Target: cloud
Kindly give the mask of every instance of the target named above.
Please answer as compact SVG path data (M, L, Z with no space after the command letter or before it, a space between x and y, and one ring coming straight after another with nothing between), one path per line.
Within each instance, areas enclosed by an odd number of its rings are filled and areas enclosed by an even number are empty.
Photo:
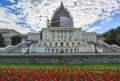
M97 30L101 29L103 27L95 26L97 27L93 27L87 30L87 32L95 32Z
M19 21L16 15L9 12L7 12L9 11L5 8L0 7L0 28L14 29L15 30L23 34L27 34L25 33L29 32L29 30L25 28L23 28L17 25L16 24L15 22Z
M84 27L86 25L91 24L100 19L102 20L106 19L107 20L110 18L112 11L116 10L120 8L119 5L119 3L115 0L114 1L108 0L98 0L100 1L96 0L85 0L87 1L79 0L66 0L65 2L63 1L66 8L68 8L68 9L72 15L74 19L75 25L75 27ZM51 19L53 13L56 9L57 8L59 7L60 3L60 1L58 0L46 0L42 1L36 0L36 2L40 2L41 3L36 7L37 6L32 6L32 4L28 3L23 4L21 1L18 5L20 6L23 5L27 5L27 6L23 8L23 13L29 13L27 19L26 23L27 21L29 24L35 26L33 25L40 22L41 24L39 24L41 27L46 25L44 16L48 16ZM42 15L41 20L39 21L37 17L37 15ZM76 2L77 6L73 3L74 2ZM100 14L101 16L98 15ZM104 9L104 13L103 11Z
M15 14L10 13L6 8L4 8L0 7L0 21L1 21L12 24L13 23L17 21L18 21L18 19Z
M51 19L54 12L59 6L61 1L59 0L31 0L31 3L30 0L19 0L18 4L16 5L8 6L13 9L18 8L21 10L17 10L21 13L16 16L17 15L13 14L6 11L8 11L6 8L4 11L3 7L1 10L0 8L0 13L3 13L0 18L2 21L19 26L15 24L16 20L18 22L25 22L26 24L27 25L31 27L32 28L27 28L30 30L32 29L36 31L40 31L42 27L43 28L46 27L46 23L47 17L50 19ZM117 10L120 9L120 5L118 1L116 0L83 0L63 0L63 2L65 6L71 14L74 20L74 26L77 27L82 27L84 29L89 29L89 25L90 25L99 20L100 20L104 21L100 23L104 24L104 22L107 22L112 20L113 19L110 17L119 12L115 10ZM99 27L93 27L94 30L98 28L99 30ZM14 0L10 0L8 1L14 2ZM6 12L9 14L8 16L6 13ZM92 32L92 29L88 30L90 31L91 30ZM114 10L114 14L113 12Z

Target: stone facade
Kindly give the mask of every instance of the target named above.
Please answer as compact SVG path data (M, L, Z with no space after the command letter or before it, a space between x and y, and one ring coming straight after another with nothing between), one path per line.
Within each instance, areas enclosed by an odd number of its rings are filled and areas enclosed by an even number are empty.
M13 55L6 55L2 54L4 55L0 55L0 62L5 62L20 63L43 63L41 64L50 63L56 63L71 64L75 64L90 63L120 63L120 54L110 54L98 55L100 54L93 55L95 54L88 55L84 54L84 55L77 54L79 55L61 55L63 54L55 55L48 55L50 54L46 55L42 54L43 55L38 54L40 55L31 54L33 55L23 55L19 54Z
M80 28L59 28L56 27L52 28L43 28L42 31L42 40L39 41L35 47L31 47L31 52L37 52L35 53L39 52L52 53L70 53L85 52L95 52L95 47L93 45L89 45L86 41L96 41L96 33L93 32L93 33L82 32ZM35 38L34 34L33 37ZM31 40L32 42L32 39Z

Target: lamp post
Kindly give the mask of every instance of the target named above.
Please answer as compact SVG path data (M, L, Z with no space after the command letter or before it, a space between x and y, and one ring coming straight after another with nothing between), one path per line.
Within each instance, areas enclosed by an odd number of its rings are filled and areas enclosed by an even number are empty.
M97 53L97 47L95 43L95 53Z
M27 54L29 54L29 49L30 45L28 41L28 45Z

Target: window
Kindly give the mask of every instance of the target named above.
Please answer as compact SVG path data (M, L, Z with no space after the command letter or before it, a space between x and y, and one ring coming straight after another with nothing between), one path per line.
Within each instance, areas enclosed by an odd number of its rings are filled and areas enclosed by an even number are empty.
M55 46L58 46L58 43L56 41Z
M70 53L72 53L72 49L70 49Z
M50 46L52 46L52 43L50 41Z
M68 53L68 49L66 49L66 53Z
M72 42L72 46L76 45L74 44L76 43Z
M67 42L66 46L69 46L69 43Z
M54 53L54 49L52 49L52 53Z
M64 46L62 41L61 43L61 47L63 47Z
M63 38L63 35L61 35L61 38Z
M56 49L56 53L58 53L58 49Z
M57 38L59 38L59 35L57 35Z
M46 47L45 52L47 52L47 48Z
M65 37L66 38L67 38L66 34Z
M54 35L53 38L55 38Z
M74 52L76 53L76 48L74 48Z
M68 37L71 38L71 36Z
M48 53L50 53L50 49L48 49Z
M46 47L46 42L44 44Z
M80 45L80 42L78 42L78 45Z
M79 52L79 48L77 48L77 52Z

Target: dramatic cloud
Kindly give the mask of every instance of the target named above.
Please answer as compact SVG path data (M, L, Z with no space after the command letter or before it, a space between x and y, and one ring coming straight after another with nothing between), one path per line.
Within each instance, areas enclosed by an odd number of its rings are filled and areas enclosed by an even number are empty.
M63 0L63 2L65 6L71 14L74 20L74 26L77 27L82 27L84 30L91 31L99 30L101 28L92 26L94 27L89 28L89 26L99 20L103 21L99 23L103 24L105 24L104 23L112 20L112 15L113 17L116 13L120 13L120 7L119 0L65 0L65 1ZM46 27L46 22L47 18L51 19L52 17L52 15L56 9L57 8L59 7L61 0L19 0L18 4L16 5L9 6L9 8L15 9L20 12L20 13L16 15L11 13L9 18L9 16L6 17L4 13L6 10L0 9L0 13L2 13L3 17L1 18L0 19L3 20L3 21L11 24L11 23L15 23L13 24L17 26L20 24L15 24L17 20L17 22L23 23L25 24L20 25L22 28L25 27L31 31L40 31L42 27L43 28ZM10 0L8 1L14 2L14 0ZM20 10L17 10L18 9ZM25 26L22 26L23 25Z
M29 33L29 30L25 28L20 28L22 27L18 25L17 26L15 22L19 21L15 14L13 14L9 12L8 11L6 8L1 8L0 6L0 28L4 28L13 29L21 33L26 34L28 31Z
M0 21L8 23L12 23L11 24L17 21L18 21L18 19L15 14L10 13L6 8L1 8L0 6Z

